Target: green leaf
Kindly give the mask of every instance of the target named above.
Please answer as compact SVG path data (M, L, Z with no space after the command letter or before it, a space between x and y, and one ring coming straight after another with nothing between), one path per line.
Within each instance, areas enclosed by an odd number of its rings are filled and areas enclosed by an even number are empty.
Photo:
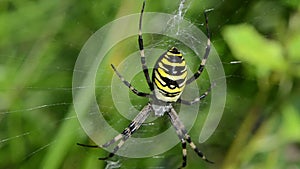
M281 46L278 42L267 39L263 37L257 32L253 26L246 24L240 24L242 25L229 26L225 27L222 33L224 38L232 52L235 57L240 60L249 64L253 65L258 71L258 75L265 74L271 71L282 72L286 71L287 65L283 57L283 51Z
M284 107L282 114L283 116L282 120L283 122L282 126L280 130L280 134L281 138L287 142L300 142L300 135L299 131L300 127L300 117L299 110L291 104L288 104L288 105Z
M296 34L289 39L287 47L287 50L289 58L293 62L299 63L300 61L300 33L298 34Z
M295 9L299 8L300 6L300 1L298 0L281 0L281 1L290 7L294 8Z

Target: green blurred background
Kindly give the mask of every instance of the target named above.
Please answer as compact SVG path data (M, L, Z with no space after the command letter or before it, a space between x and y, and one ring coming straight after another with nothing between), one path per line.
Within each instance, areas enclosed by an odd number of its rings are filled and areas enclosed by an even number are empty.
M76 142L91 143L82 129L76 117L72 103L72 80L73 68L80 50L89 37L101 27L119 17L140 12L142 0L112 1L94 0L90 1L58 0L49 1L43 0L16 0L12 1L2 0L0 4L0 169L21 168L72 169L108 168L105 162L96 159L107 154L104 150L92 150L76 146ZM212 34L212 42L219 54L225 70L228 89L226 107L220 124L213 136L200 147L215 164L208 164L202 161L189 148L187 168L256 169L300 169L300 26L300 2L296 0L252 0L248 1L226 0L188 1L189 6L185 17L204 31L203 10L211 8L215 8L209 15L209 23ZM118 161L122 168L175 168L181 164L181 144L165 153L152 158L134 159L115 157L112 161ZM177 10L180 2L168 0L154 1L147 0L146 12L160 12L174 14ZM130 50L138 50L135 36L110 53L107 61L108 65L117 53L126 53ZM202 119L197 119L197 123L190 132L196 142L201 128ZM120 132L129 121L119 119L120 115L110 115L119 121L114 125ZM107 78L103 81L109 82L113 72L107 65ZM146 46L152 43L151 36L144 36ZM107 89L102 89L101 85L97 89L100 98ZM209 106L207 100L204 104L205 110ZM148 100L142 100L139 104L143 104ZM133 100L140 99L132 96ZM105 96L110 97L108 91Z

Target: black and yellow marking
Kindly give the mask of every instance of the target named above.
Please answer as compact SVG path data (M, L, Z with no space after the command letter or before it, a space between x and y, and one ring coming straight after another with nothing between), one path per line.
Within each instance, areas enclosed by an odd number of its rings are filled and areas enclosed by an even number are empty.
M152 76L152 81L154 85L154 93L157 99L167 102L173 102L177 101L181 94L185 86L187 74L187 71L185 59L184 59L182 54L174 47L172 47L172 48L162 55L160 57L155 64Z

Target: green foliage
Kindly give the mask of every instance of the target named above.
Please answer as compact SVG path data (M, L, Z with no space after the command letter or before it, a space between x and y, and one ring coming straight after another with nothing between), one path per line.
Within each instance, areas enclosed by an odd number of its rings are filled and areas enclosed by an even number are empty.
M242 24L244 25L231 26L227 26L224 30L224 38L227 43L232 50L233 55L236 56L237 59L247 63L253 66L256 71L258 76L269 74L270 71L282 72L283 74L286 70L287 64L284 59L283 55L283 51L281 46L277 41L268 40L263 37L250 25Z

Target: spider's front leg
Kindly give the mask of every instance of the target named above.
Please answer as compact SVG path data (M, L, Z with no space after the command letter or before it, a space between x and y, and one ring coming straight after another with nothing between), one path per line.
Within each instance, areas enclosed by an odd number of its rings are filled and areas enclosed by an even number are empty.
M142 97L149 97L150 94L142 92L141 92L136 89L126 80L125 79L116 69L112 63L111 66L114 71L123 83L135 94Z
M194 81L200 76L203 71L207 61L211 48L211 36L208 23L208 18L207 13L213 10L214 9L204 10L205 23L207 34L207 42L204 55L200 65L196 73L186 81L186 84L189 84Z
M144 75L146 79L148 85L151 91L155 90L154 89L153 83L151 82L149 74L148 68L146 64L146 60L145 55L143 42L142 31L142 22L143 16L145 5L145 1L143 1L143 5L141 10L139 24L138 40L139 50L140 50L141 62Z

